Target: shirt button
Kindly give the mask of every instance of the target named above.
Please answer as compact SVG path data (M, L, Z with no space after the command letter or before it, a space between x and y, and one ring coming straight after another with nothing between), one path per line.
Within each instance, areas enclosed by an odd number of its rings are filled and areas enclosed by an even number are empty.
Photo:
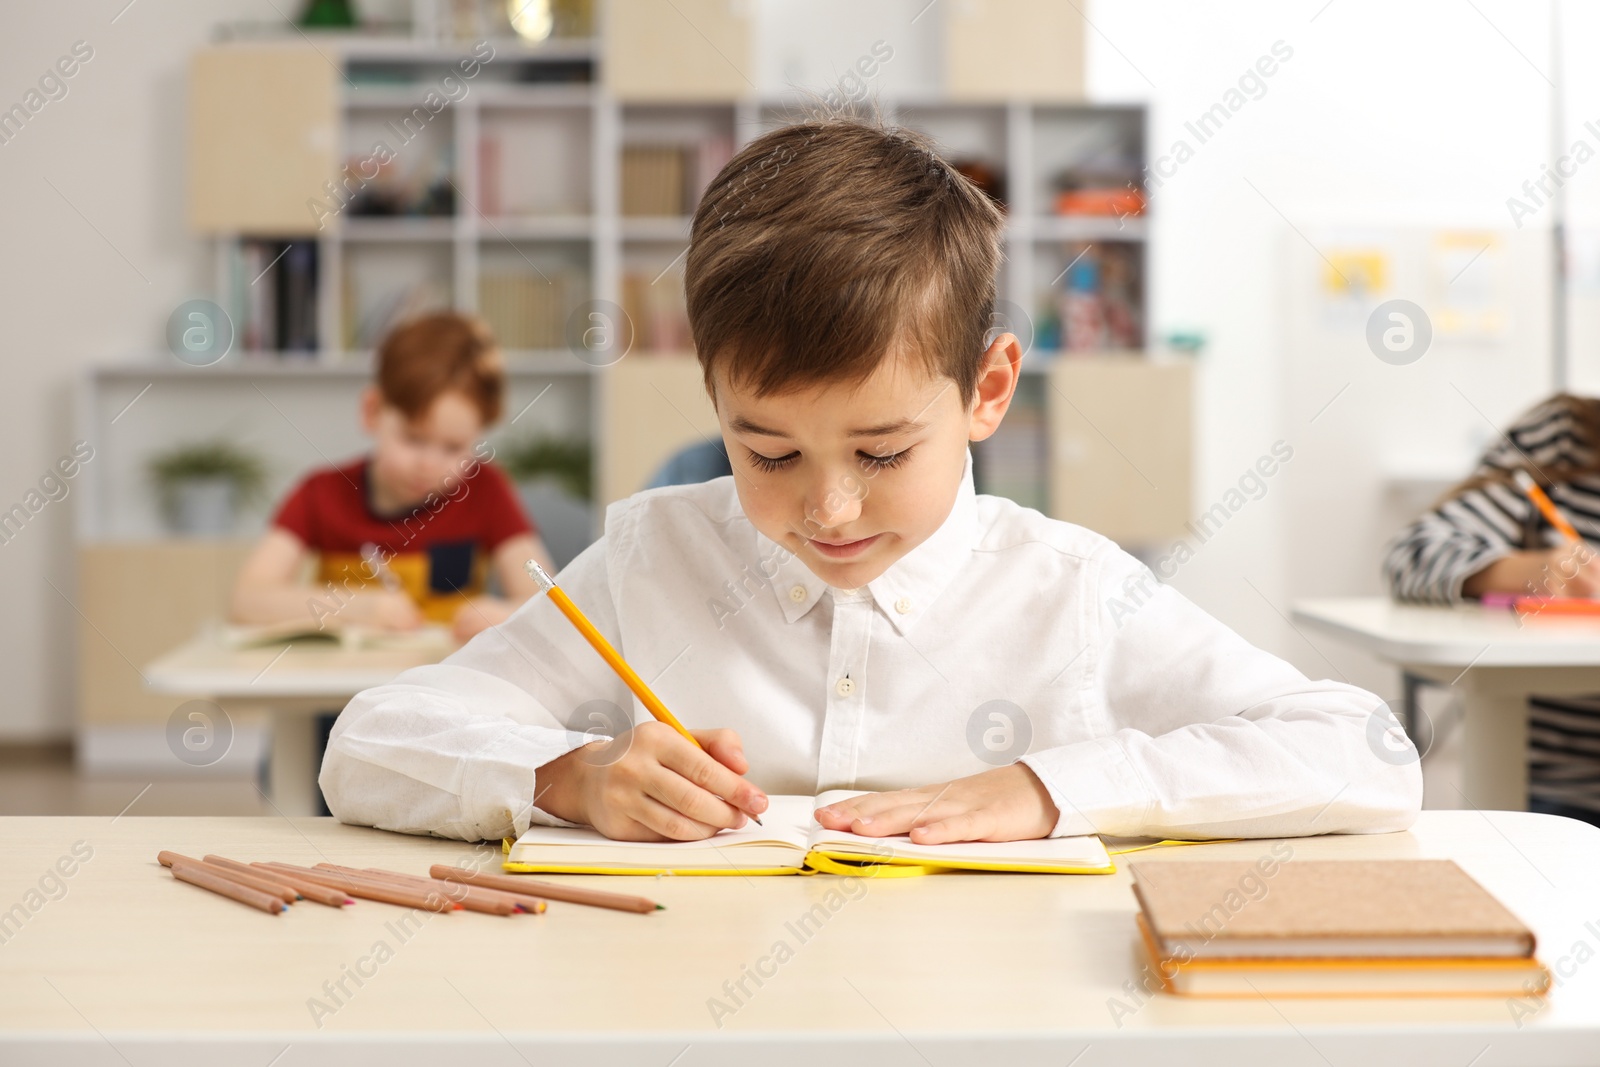
M790 600L797 603L802 602L806 599L807 595L806 588L802 585L795 585L790 589L789 594Z
M911 611L912 605L910 598L901 597L897 600L894 606L896 611L901 614L906 614Z
M849 696L855 691L855 683L849 677L845 677L838 680L836 684L836 692L841 696Z

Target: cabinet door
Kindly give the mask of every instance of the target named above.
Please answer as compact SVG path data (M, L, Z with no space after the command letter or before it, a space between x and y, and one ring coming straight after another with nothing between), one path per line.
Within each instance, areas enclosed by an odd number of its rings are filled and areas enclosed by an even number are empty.
M599 449L599 508L639 491L664 461L686 446L707 441L722 441L715 411L705 391L699 362L690 355L634 355L604 369L596 379L600 392L602 438Z
M1052 517L1082 525L1126 545L1162 544L1182 535L1191 516L1192 474L1192 365L1188 363L1157 363L1135 356L1063 357L1046 371L1050 380L1046 396L1050 441L1049 510Z
M748 7L750 0L608 0L602 31L602 78L611 95L623 101L678 100L728 101L755 94L752 31Z
M78 547L78 584L81 612L78 617L78 723L87 727L116 724L163 724L185 698L146 692L139 672L147 663L194 637L204 623L225 618L233 581L255 543L250 540L189 540L91 543Z
M317 232L316 217L307 202L327 199L323 183L339 179L335 147L340 74L329 60L310 47L286 46L224 46L202 50L193 57L190 70L188 131L189 223L198 232L293 236Z
M1076 5L1060 0L944 0L946 92L954 100L1080 101L1084 99L1084 19Z

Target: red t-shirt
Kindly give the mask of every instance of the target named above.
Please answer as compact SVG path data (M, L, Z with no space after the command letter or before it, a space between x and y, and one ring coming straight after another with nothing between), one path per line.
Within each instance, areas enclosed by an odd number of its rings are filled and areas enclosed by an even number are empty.
M479 460L416 507L391 516L378 513L372 505L368 479L369 457L360 457L339 467L318 470L304 478L279 507L272 523L290 532L321 557L319 582L372 583L371 566L363 566L362 547L376 544L383 560L430 617L449 618L449 607L436 601L479 594L484 588L490 555L507 538L537 530L524 512L505 473Z

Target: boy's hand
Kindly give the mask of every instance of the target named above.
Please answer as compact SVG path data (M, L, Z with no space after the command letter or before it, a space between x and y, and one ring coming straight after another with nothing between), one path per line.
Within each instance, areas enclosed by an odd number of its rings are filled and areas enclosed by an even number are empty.
M914 844L927 845L966 841L1009 841L1047 837L1057 824L1060 814L1042 783L1025 764L1017 763L938 785L887 792L865 794L818 809L814 815L823 827L867 836L892 836L908 834Z
M415 603L406 593L381 589L365 589L353 593L350 600L336 615L339 624L348 626L352 625L390 631L411 630L423 625L423 616Z
M496 596L483 595L470 599L459 608L453 620L452 632L455 640L464 643L480 632L503 622L513 614L517 605Z
M766 794L739 776L749 769L737 732L728 729L691 731L704 749L697 748L666 724L650 720L609 740L596 742L565 754L537 769L538 806L556 817L588 824L611 839L639 841L702 840L725 828L742 828L746 823L745 810L758 814L767 807Z

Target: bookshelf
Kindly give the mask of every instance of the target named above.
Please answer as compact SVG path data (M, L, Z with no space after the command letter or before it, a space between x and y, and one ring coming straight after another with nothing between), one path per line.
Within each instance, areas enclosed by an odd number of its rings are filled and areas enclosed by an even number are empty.
M219 612L238 561L265 523L270 503L246 510L232 536L175 541L163 525L146 472L149 458L178 444L221 437L261 454L268 469L267 501L277 501L304 472L364 449L357 414L376 339L395 318L436 305L482 313L500 333L509 363L505 418L489 437L498 450L533 436L589 441L594 453L594 533L609 502L634 491L663 458L717 430L687 343L681 283L691 210L706 179L745 142L800 115L801 98L751 93L748 10L721 0L609 0L599 8L602 39L489 40L494 54L437 110L428 97L478 52L473 45L397 35L317 33L313 45L275 25L240 33L197 54L191 68L187 198L191 228L210 237L209 294L234 320L235 349L213 366L189 366L158 350L90 370L76 395L79 433L97 449L74 488L81 586L97 597L80 632L81 728L164 722L168 703L143 693L118 648L143 661ZM992 184L1008 208L999 291L1003 323L1031 344L1017 398L999 433L974 448L980 491L999 493L1137 546L1177 536L1188 516L1192 364L1148 357L1149 229L1145 215L1107 213L1107 196L1139 178L1147 155L1144 109L1083 103L1080 16L1044 0L1008 0L1008 6L941 4L924 23L943 18L944 94L879 96L886 119L928 132L951 159ZM627 310L633 347L621 362L574 354L590 308ZM370 177L329 195L348 162ZM162 628L149 626L145 606L155 597L166 606ZM1041 29L1024 41L1010 30L1012 17ZM106 581L106 573L139 578L137 590ZM997 46L1024 58L996 66ZM375 159L374 142L388 142L393 158Z
M533 45L495 39L492 60L476 45L349 37L318 43L335 64L333 149L325 173L344 183L337 199L326 182L308 190L303 159L295 176L304 218L300 232L285 232L282 217L258 231L237 232L213 223L214 293L236 323L237 350L212 368L116 369L91 375L85 418L102 418L127 398L130 379L160 380L167 394L203 404L228 426L260 426L257 440L274 470L298 471L308 457L345 455L360 442L341 432L281 432L287 412L304 410L312 426L347 415L366 376L374 343L397 321L428 308L451 306L483 315L503 341L512 382L508 417L541 398L498 437L559 433L590 438L599 471L644 470L701 434L699 414L645 436L621 432L634 418L614 410L620 368L574 354L591 316L620 310L632 345L626 362L690 359L681 281L691 212L706 181L750 138L803 114L805 97L694 99L616 91L601 75L605 54L593 38ZM1000 321L1030 344L1026 380L1000 434L976 447L980 486L1056 514L1064 504L1051 473L1064 460L1052 434L1058 363L1110 359L1164 369L1135 355L1148 347L1148 222L1141 209L1116 199L1139 187L1146 154L1145 112L1140 106L929 96L877 99L887 120L929 133L949 159L991 189L1007 207ZM122 498L133 494L101 486L79 524L86 539L159 536L147 513ZM303 65L302 49L247 40L211 47L195 75L225 80L232 65L217 54L277 51ZM145 440L129 440L131 454L146 453L191 428L176 408ZM285 393L276 434L246 413L274 389ZM435 111L428 97L476 56L479 69ZM613 478L601 478L600 506L630 490ZM1129 536L1156 536L1133 523ZM378 141L393 149L379 160Z

